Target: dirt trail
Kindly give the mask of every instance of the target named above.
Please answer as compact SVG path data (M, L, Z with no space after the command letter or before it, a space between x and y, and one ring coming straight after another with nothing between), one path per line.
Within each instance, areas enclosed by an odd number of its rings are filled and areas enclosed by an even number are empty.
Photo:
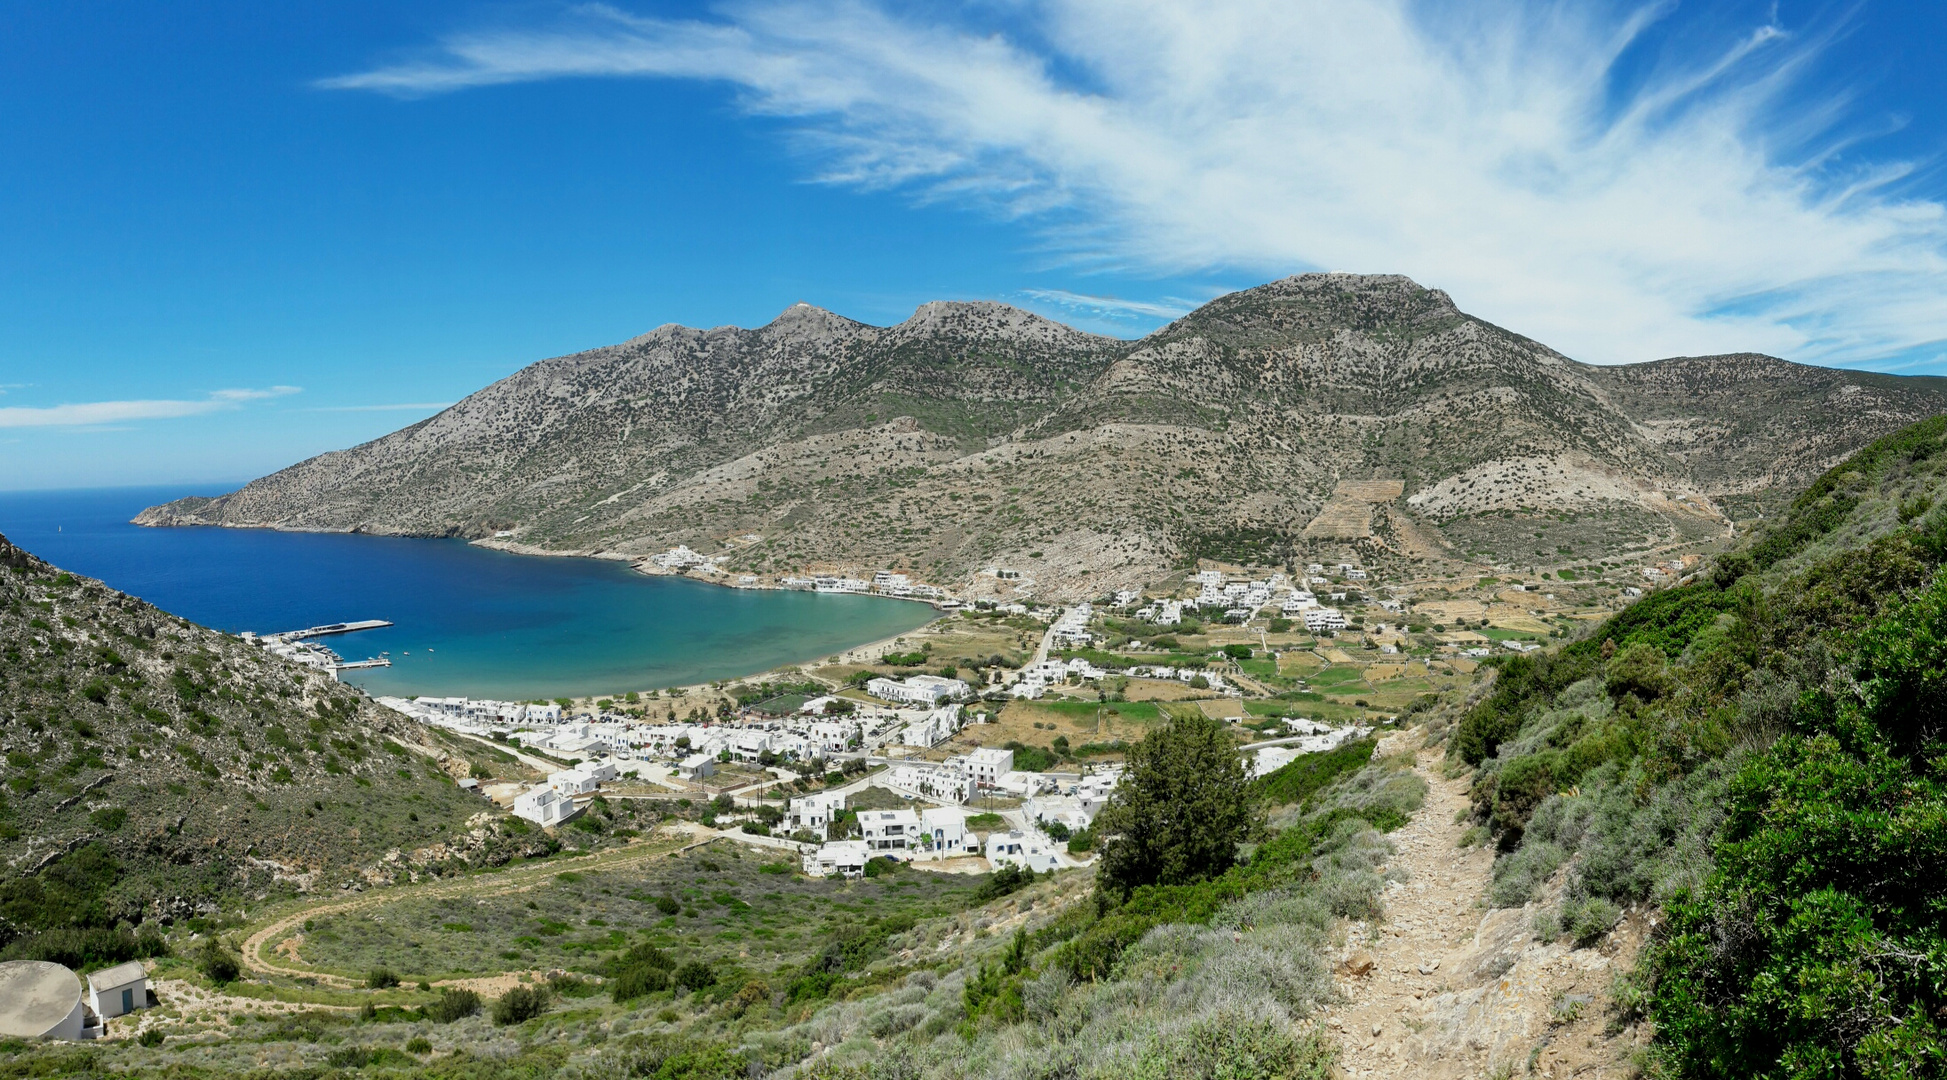
M1385 919L1377 925L1354 924L1339 958L1337 982L1347 1002L1331 1009L1325 1022L1340 1046L1342 1075L1473 1079L1490 1075L1621 1077L1631 1074L1628 1057L1637 1047L1636 1032L1605 1035L1605 1009L1615 966L1632 959L1641 937L1638 924L1629 922L1600 947L1578 949L1535 941L1531 928L1540 902L1522 908L1494 910L1485 906L1493 859L1491 849L1458 847L1466 823L1456 820L1468 807L1466 780L1441 777L1442 752L1421 748L1421 731L1411 730L1383 739L1376 755L1414 754L1416 772L1430 785L1425 807L1390 837L1398 851L1391 868L1406 871L1406 879L1387 887Z

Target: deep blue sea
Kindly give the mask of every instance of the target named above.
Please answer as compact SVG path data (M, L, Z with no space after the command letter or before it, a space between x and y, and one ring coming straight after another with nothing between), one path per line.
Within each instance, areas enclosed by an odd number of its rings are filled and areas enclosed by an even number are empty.
M324 639L336 652L354 660L389 652L393 667L344 674L373 693L524 699L643 690L753 674L912 630L935 616L927 605L872 597L729 589L681 579L647 577L615 561L511 555L456 541L208 528L141 529L127 522L144 507L199 492L177 488L132 488L0 494L0 534L55 565L102 581L188 619L227 632L272 632L342 621L385 619L395 626Z

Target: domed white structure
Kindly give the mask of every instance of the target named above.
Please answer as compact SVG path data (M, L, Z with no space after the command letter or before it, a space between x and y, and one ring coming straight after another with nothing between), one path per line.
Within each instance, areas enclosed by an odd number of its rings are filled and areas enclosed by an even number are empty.
M0 964L0 1035L21 1038L76 1040L82 1039L84 1010L81 981L74 971L62 965L43 961L8 961Z

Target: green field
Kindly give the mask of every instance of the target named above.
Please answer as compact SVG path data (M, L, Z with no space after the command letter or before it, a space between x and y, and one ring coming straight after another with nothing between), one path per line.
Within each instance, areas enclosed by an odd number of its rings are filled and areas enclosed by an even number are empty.
M1029 708L1056 714L1064 718L1077 721L1094 719L1100 716L1113 716L1121 719L1143 722L1156 721L1161 715L1157 703L1120 701L1111 702L1059 701L1042 700L1029 703Z

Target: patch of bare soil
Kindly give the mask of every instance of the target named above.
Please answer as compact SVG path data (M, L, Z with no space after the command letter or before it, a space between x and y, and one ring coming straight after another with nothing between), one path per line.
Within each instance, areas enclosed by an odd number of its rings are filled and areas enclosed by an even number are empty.
M1408 753L1430 788L1424 808L1390 837L1397 849L1390 876L1404 878L1387 887L1385 919L1376 925L1354 924L1334 970L1345 1002L1331 1009L1324 1021L1339 1045L1341 1072L1348 1077L1476 1078L1485 1076L1628 1077L1642 1031L1611 1032L1610 988L1616 972L1632 964L1644 934L1641 919L1631 919L1594 948L1536 941L1532 929L1535 912L1555 896L1519 909L1488 909L1486 897L1492 866L1491 850L1457 846L1465 826L1467 780L1441 777L1439 750L1421 748L1418 730L1398 733L1382 742L1378 754Z
M1318 514L1302 532L1306 538L1358 539L1372 536L1372 518L1375 505L1387 503L1401 496L1405 486L1403 480L1379 480L1375 481L1341 481Z

